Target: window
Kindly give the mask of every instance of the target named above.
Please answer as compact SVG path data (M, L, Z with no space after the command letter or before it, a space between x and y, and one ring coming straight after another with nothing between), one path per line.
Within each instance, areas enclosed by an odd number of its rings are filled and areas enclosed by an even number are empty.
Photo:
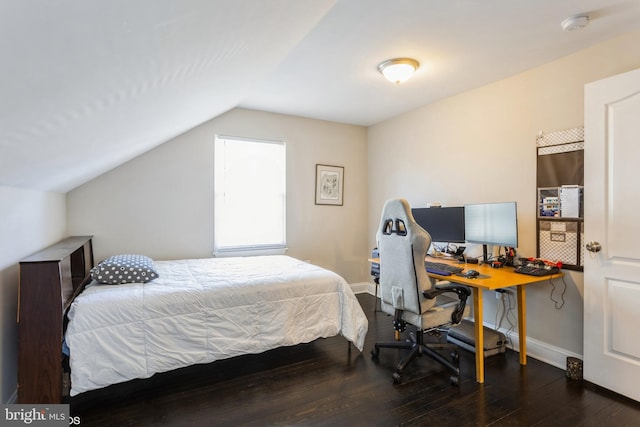
M286 242L286 172L285 143L279 142L224 136L216 136L215 143L214 204L214 253L219 254L226 252L251 252L269 250L284 253Z

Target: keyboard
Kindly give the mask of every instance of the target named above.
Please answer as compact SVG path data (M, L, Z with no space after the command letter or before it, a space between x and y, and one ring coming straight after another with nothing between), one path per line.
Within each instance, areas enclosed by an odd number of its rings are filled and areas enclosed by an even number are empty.
M431 268L427 267L426 270L428 273L435 274L442 276L448 276L452 275L452 273L448 271Z
M425 261L425 267L428 273L437 274L443 276L448 276L452 274L458 273L464 270L464 268L444 263L433 262L429 261Z
M540 266L522 265L524 266L519 266L513 269L517 273L519 273L534 276L544 276L549 275L556 274L560 272L559 268L550 266Z

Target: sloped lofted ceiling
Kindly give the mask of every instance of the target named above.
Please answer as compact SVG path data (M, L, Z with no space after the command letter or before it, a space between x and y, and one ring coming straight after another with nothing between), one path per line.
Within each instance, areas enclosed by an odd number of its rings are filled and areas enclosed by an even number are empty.
M236 106L367 126L429 103L529 69L640 27L640 0L268 0L120 0L98 1L58 0L54 2L7 1L0 3L0 49L2 60L0 86L0 185L64 192ZM399 56L412 56L423 64L414 77L403 85L394 85L382 79L375 68L380 61ZM559 26L564 17L587 12L592 21L585 30L566 33Z
M334 4L333 0L300 1L296 0L216 0L122 0L92 1L61 0L1 2L0 42L3 59L0 108L0 184L64 192L234 107L277 67Z

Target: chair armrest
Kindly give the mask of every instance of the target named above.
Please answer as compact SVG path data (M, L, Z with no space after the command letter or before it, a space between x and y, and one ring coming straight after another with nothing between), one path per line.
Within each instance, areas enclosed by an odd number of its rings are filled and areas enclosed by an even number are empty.
M422 292L424 297L430 299L436 298L439 295L446 293L457 293L459 300L459 302L451 317L453 324L458 324L462 319L467 299L471 294L471 290L466 286L455 284L451 284L444 286L437 286L433 289Z

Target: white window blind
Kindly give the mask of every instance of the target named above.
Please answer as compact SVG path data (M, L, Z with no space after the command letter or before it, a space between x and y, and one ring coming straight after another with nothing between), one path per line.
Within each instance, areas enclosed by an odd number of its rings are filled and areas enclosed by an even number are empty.
M224 136L216 136L215 142L214 207L214 253L221 254L231 252L250 252L273 250L283 253L286 246L286 159L284 142L279 142Z

